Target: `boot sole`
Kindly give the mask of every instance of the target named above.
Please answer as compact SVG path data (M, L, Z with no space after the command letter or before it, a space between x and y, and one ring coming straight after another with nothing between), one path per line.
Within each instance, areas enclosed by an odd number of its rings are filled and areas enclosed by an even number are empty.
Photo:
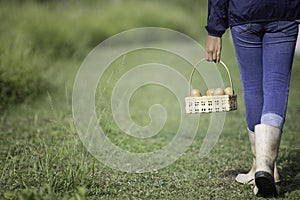
M258 193L257 196L261 196L266 198L267 197L276 197L278 196L278 192L277 192L273 176L267 172L263 171L259 171L255 173L255 183L258 189Z

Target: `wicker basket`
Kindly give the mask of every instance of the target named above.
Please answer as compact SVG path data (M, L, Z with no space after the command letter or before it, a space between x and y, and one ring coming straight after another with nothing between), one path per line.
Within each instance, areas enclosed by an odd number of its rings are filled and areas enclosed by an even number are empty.
M191 113L204 113L219 112L223 112L232 111L237 109L237 95L233 93L233 95L208 96L194 97L186 97L185 99L186 109L186 113L190 114ZM189 88L189 96L191 92L191 88L192 78L197 66L204 61L206 60L204 59L203 59L195 65L190 76L189 83L190 87ZM231 76L228 68L225 64L225 63L221 61L221 65L225 68L228 74L229 79L232 90L233 86Z

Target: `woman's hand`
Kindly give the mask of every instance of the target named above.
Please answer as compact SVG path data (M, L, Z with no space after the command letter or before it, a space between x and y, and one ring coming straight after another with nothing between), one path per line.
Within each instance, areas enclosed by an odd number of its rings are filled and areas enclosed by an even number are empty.
M212 61L218 63L220 62L221 57L222 41L220 37L210 36L207 37L206 46L206 58L208 61Z

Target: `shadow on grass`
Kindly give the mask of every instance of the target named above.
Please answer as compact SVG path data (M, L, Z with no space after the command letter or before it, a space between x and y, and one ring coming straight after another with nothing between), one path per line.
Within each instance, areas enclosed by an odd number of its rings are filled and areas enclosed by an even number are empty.
M280 196L283 197L286 193L290 193L297 190L300 190L300 149L296 149L296 150L287 151L282 150L282 155L279 157L278 162L280 167L281 183L281 192ZM224 171L223 177L226 177L231 179L234 180L236 176L240 173L248 173L248 172L250 168L248 169L238 169L228 170Z
M243 173L248 173L249 169L248 171L244 169L235 169L233 170L228 170L224 171L223 177L226 177L231 179L235 179L238 174Z

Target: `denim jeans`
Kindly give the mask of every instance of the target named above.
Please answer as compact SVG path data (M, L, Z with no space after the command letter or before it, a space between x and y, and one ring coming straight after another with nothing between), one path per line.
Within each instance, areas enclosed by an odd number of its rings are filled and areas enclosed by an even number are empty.
M244 24L231 27L231 31L239 67L242 82L244 99L246 111L246 119L248 127L251 131L254 131L254 126L261 123L270 125L281 128L283 127L287 106L290 81L290 76L292 67L295 48L298 32L298 23L290 21L274 21L276 22L253 23Z

